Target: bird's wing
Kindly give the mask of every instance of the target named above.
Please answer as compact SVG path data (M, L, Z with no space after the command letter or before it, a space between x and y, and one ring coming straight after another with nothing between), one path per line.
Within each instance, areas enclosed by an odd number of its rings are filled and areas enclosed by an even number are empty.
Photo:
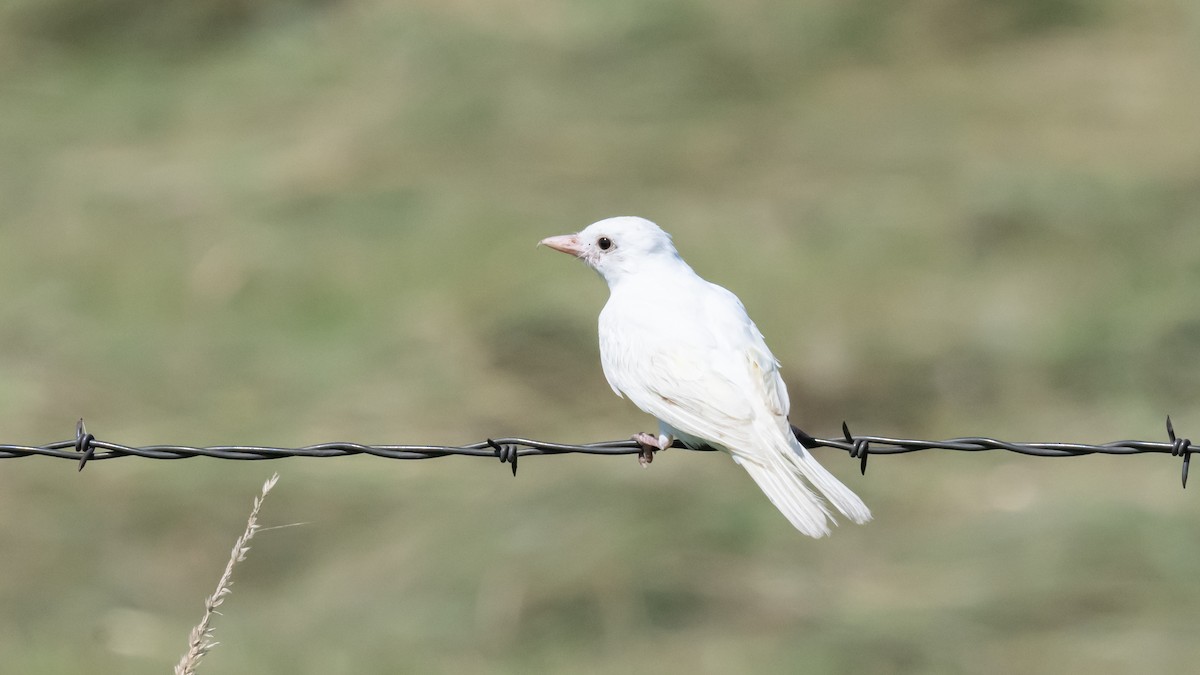
M645 368L638 373L635 382L625 381L622 388L628 397L643 410L676 429L727 448L745 446L749 441L748 434L757 412L745 393L745 378L725 371L729 355L711 350L685 346L665 351L654 351L648 355Z
M780 364L768 348L763 337L754 324L750 323L746 332L746 352L753 382L760 387L759 393L769 410L774 416L782 418L785 422L790 409L790 401L786 387L780 373Z
M756 441L755 419L766 416L786 424L789 402L778 364L736 296L721 287L709 284L703 291L703 300L691 308L698 316L666 335L625 336L638 344L621 351L626 357L608 375L611 384L646 412L678 430L716 443L739 455L761 444Z
M772 415L786 420L790 406L787 390L780 373L780 365L766 344L761 332L749 317L739 299L732 293L722 287L710 283L707 300L704 304L706 315L705 320L720 340L720 348L738 356L740 364L749 367L749 378L754 390Z

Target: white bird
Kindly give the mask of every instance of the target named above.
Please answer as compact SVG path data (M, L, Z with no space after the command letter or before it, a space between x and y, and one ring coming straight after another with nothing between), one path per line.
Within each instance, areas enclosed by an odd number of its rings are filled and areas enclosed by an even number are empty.
M611 294L599 317L599 341L603 371L613 390L659 420L659 435L640 433L633 437L643 446L642 463L651 461L654 449L667 449L676 438L689 448L711 447L728 452L799 531L814 538L827 535L834 519L822 497L856 524L868 521L872 515L861 499L823 468L793 435L788 419L790 401L776 361L739 299L728 290L700 278L678 254L669 235L652 222L638 217L618 217L598 221L575 234L544 238L540 244L580 258L604 278Z

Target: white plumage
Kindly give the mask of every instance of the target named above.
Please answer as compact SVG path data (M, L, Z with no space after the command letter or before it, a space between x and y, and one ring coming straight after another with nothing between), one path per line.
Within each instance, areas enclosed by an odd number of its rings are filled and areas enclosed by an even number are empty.
M865 523L872 515L860 499L819 464L793 436L788 422L789 398L776 361L736 295L699 277L676 251L669 235L649 220L633 217L619 217L598 221L576 234L547 238L540 243L580 258L605 278L611 295L598 320L602 368L613 390L659 420L659 436L640 434L636 438L643 444L665 449L676 438L690 447L709 445L730 453L797 529L813 538L827 535L833 518L822 497L855 523Z

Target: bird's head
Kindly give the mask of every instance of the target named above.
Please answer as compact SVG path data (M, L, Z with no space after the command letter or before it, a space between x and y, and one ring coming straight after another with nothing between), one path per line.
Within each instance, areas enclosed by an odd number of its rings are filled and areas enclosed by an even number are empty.
M575 234L550 237L542 240L539 244L578 257L599 273L610 285L631 273L654 265L661 262L682 263L669 235L654 223L641 217L624 216L605 219L594 223Z

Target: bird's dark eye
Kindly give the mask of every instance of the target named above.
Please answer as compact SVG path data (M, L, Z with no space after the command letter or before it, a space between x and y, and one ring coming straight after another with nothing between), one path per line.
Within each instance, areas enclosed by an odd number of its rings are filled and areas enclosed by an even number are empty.
M606 237L601 237L596 241L601 250L609 250L612 246L612 242L610 238Z

